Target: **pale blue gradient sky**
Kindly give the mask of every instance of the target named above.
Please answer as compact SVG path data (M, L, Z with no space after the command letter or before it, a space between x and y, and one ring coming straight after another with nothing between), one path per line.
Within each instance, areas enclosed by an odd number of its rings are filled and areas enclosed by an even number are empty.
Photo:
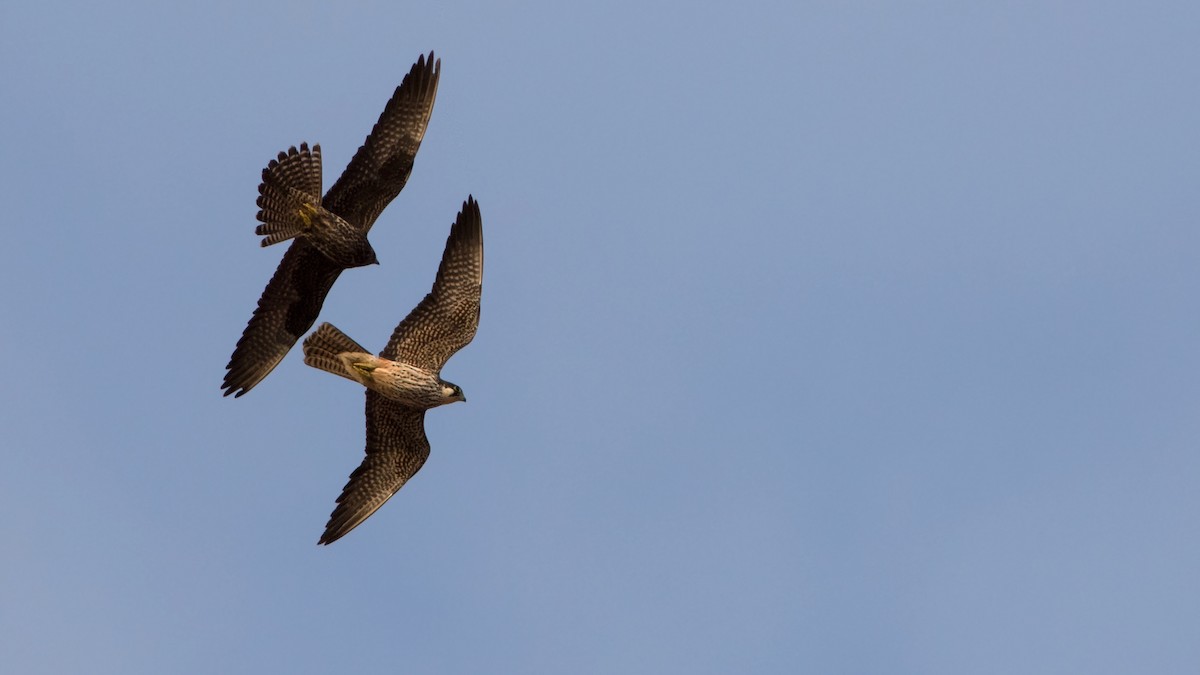
M0 394L0 661L19 673L316 673L402 669L425 673L1193 673L1200 663L1200 226L1199 10L1194 3L743 3L706 6L652 2L449 6L445 3L23 3L0 8L0 200L5 205L0 336L7 358ZM301 141L322 143L328 187L357 148L412 61L432 48L444 61L438 102L411 181L370 235L383 265L343 274L321 315L375 350L430 286L450 223L468 192L481 200L488 252L480 333L443 371L470 399L428 415L433 456L413 481L365 525L328 549L314 544L363 443L362 394L350 383L303 366L297 351L245 398L221 398L223 367L283 249L260 249L253 233L258 172L275 153Z

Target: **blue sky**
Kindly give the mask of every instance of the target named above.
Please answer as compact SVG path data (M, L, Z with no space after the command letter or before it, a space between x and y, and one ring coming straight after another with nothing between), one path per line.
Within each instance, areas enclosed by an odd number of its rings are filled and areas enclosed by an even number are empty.
M1194 672L1200 660L1200 452L1200 231L1198 227L1200 12L1193 3L740 3L700 7L668 3L477 3L126 3L122 6L13 2L0 9L0 193L6 214L0 342L9 356L1 389L0 652L13 673L151 673L396 671L432 673L1061 673ZM410 183L370 233L382 265L343 274L321 316L374 350L430 287L450 223L469 192L482 204L487 256L480 333L443 371L470 400L428 414L432 456L419 474L365 525L327 549L315 543L363 443L362 393L351 383L304 366L297 351L245 398L221 398L223 367L283 249L261 249L253 232L259 171L277 152L302 141L322 144L328 187L357 148L412 61L432 48L444 62L438 101Z

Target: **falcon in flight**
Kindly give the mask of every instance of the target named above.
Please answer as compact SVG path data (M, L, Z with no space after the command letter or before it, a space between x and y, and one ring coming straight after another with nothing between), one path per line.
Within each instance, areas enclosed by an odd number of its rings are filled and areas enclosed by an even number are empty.
M434 105L440 76L440 64L432 52L419 58L397 88L368 137L322 200L317 198L321 187L319 146L283 153L265 169L260 194L259 234L265 235L264 245L294 238L265 290L228 363L222 387L225 395L242 396L268 375L317 319L325 297L344 268L376 262L365 236L386 206L399 194L408 179Z
M483 269L483 242L481 216L477 202L469 196L453 224L431 292L398 325L383 351L376 357L329 323L324 323L302 343L306 364L360 383L366 387L366 455L361 465L350 475L318 543L329 544L344 536L375 512L421 468L431 449L423 427L426 409L466 399L460 387L440 378L440 371L449 358L472 340L478 327Z

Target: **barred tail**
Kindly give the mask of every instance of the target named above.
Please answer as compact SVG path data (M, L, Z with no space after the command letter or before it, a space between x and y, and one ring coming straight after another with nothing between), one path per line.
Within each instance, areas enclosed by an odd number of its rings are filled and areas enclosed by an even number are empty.
M305 355L304 362L312 367L345 377L356 382L359 381L350 375L339 355L345 353L360 353L370 356L370 353L331 324L324 323L303 342L303 350Z
M303 142L299 149L292 147L286 152L282 152L263 169L257 204L260 208L257 217L261 224L256 228L256 234L263 236L262 246L267 246L302 235L311 227L313 218L321 207L321 161L319 144L311 150Z
M303 235L311 229L314 217L318 212L319 206L314 205L308 196L292 188L279 189L265 181L262 186L262 194L259 199L260 210L256 216L261 223L254 231L263 238L261 245L265 247Z

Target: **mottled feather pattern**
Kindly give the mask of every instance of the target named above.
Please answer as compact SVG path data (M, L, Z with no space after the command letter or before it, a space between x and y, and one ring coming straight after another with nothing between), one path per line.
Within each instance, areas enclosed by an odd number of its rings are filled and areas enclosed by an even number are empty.
M257 215L261 225L256 227L256 234L264 237L260 245L266 247L296 237L311 233L316 224L315 219L320 208L312 197L294 188L265 182L261 187L266 190L259 199L260 210Z
M408 177L432 112L440 74L440 60L436 61L431 53L414 64L392 96L371 133L338 180L321 201L324 207L365 232L369 230L384 208L401 190ZM309 242L301 238L292 242L267 286L230 359L222 386L225 395L241 396L266 377L316 321L326 296L343 268L330 260ZM319 157L314 146L313 159Z
M331 324L326 322L307 338L302 345L305 364L346 378L358 383L346 370L344 364L338 356L342 353L371 353Z
M478 203L469 196L451 229L432 290L397 327L380 356L392 360L399 360L438 372L451 356L473 339L478 326L482 285L483 261L482 221Z
M258 198L256 202L260 209L256 215L258 222L255 233L264 237L261 243L264 247L301 235L308 225L300 216L300 210L306 204L316 207L320 206L321 200L322 175L320 149L319 144L310 150L305 142L298 149L294 146L282 152L263 169Z
M263 246L270 246L300 235L307 225L299 216L302 205L309 204L320 207L320 144L310 150L307 143L301 143L299 149L294 145L263 168L263 180L258 186L258 225L253 232L263 238Z
M272 181L277 184L294 188L311 197L315 203L320 204L322 191L322 162L320 145L316 144L310 149L307 143L301 143L299 148L292 146L287 151L279 153L276 159L270 161L262 173L262 182ZM260 184L260 195L264 192Z
M325 207L368 231L385 207L397 196L408 180L416 155L424 136L435 101L440 74L440 62L431 51L427 57L420 57L396 89L366 141L355 154L348 166L325 196Z
M294 147L271 162L263 173L263 181L259 187L260 195L257 202L260 207L257 217L261 223L256 229L256 233L265 236L261 243L264 247L299 236L306 236L314 246L340 267L348 268L377 263L376 255L363 230L321 206L320 190L321 172L319 149L314 156L303 143L299 151Z
M342 269L331 262L305 239L296 239L289 247L258 303L250 321L238 343L228 365L223 387L226 395L241 396L251 389L274 369L295 343L312 325L328 292Z
M430 446L423 427L425 411L412 409L390 400L371 390L367 390L365 407L366 427L366 456L360 466L353 471L338 500L318 544L330 544L354 529L392 497L424 464L430 453Z

